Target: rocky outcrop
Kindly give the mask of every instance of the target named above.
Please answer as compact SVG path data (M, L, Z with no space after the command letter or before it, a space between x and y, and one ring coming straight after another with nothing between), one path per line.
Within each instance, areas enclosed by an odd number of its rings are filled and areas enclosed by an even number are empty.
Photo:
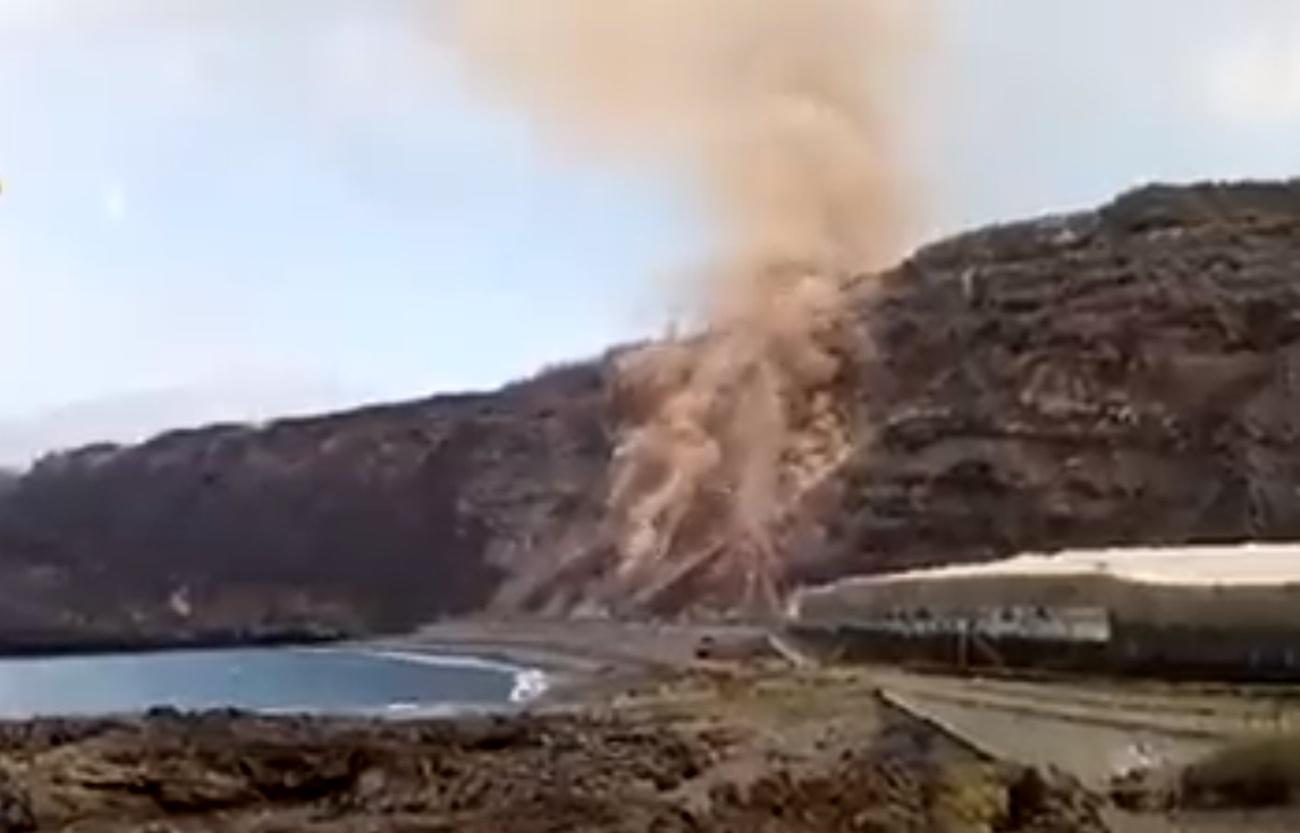
M799 696L822 710L791 716L787 700L760 701L767 710L739 710L704 687L688 705L661 699L653 710L464 718L456 721L368 721L217 713L179 714L159 709L143 717L92 721L45 720L0 725L0 831L91 830L105 833L302 830L342 833L370 831L456 831L460 833L746 833L848 833L854 831L1000 830L1009 833L1105 833L1096 798L1068 779L990 765L931 729L865 698L852 700L857 728L845 728L827 709L832 683ZM844 709L843 683L830 707ZM851 750L841 737L849 732L860 746ZM786 732L794 721L803 732Z
M853 419L853 454L806 497L784 534L794 581L1069 546L1300 537L1300 183L1143 188L1093 212L983 230L926 247L890 274L859 279L843 335L852 359L834 387ZM386 629L484 608L572 610L595 597L605 559L600 536L606 466L620 418L605 359L550 371L494 393L443 397L311 419L176 432L135 447L98 446L48 457L16 484L0 488L0 637L9 647L57 642ZM687 578L668 586L666 609L688 607L702 596Z
M1296 539L1300 529L1300 183L1150 188L1127 194L1099 211L981 231L925 248L874 289L865 289L859 324L861 364L851 387L863 416L857 453L817 508L826 530L813 571L825 574L991 558L1019 551L1120 544Z

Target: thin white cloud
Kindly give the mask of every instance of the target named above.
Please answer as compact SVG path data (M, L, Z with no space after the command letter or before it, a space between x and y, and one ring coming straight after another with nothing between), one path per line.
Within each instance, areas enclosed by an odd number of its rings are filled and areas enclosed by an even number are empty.
M1209 58L1206 88L1211 112L1218 118L1244 127L1263 128L1300 122L1300 21L1291 17L1279 27L1263 28L1237 36Z
M23 468L43 453L104 441L123 443L137 442L163 431L181 427L195 427L218 422L255 422L292 415L317 413L356 405L372 398L367 391L330 379L303 374L266 372L234 378L201 380L191 385L132 392L70 403L47 410L13 416L0 413L0 468Z
M223 14L222 4L205 0L0 0L0 34L7 30L30 33L36 31L58 29L83 31L113 24L195 19L205 14Z
M102 197L102 207L105 217L112 222L120 222L126 219L129 205L128 196L124 186L120 183L114 182L105 187Z
M0 4L0 29L12 28L17 29L52 24L66 16L66 12L59 4L41 0L3 0Z

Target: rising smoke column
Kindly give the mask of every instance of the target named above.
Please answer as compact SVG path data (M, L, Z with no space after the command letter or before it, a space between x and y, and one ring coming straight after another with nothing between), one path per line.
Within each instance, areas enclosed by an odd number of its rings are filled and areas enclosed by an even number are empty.
M714 261L699 270L697 284L707 327L687 340L668 340L623 357L619 365L618 398L625 424L613 462L609 513L622 582L635 588L701 569L740 582L750 599L769 600L782 570L772 534L786 507L848 452L849 430L829 388L844 368L830 337L843 309L846 280L897 257L906 212L898 175L896 92L905 63L914 51L918 4L903 0L464 0L462 42L470 64L561 140L635 160L667 161L700 182L721 222L722 236Z

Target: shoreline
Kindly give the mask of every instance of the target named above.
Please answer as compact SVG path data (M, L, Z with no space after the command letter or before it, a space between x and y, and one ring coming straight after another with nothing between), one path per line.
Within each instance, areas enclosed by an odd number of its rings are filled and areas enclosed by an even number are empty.
M551 685L535 700L489 707L434 707L351 715L160 709L132 715L0 721L0 739L9 744L14 799L48 824L76 817L123 821L113 832L139 829L138 822L166 819L186 833L215 828L254 833L272 816L286 829L307 829L330 813L329 833L355 833L413 821L483 833L512 828L502 822L542 812L593 833L626 829L611 821L630 809L664 819L693 818L706 825L739 812L746 823L716 829L745 829L760 821L779 833L801 833L763 797L776 787L785 790L778 805L816 814L838 812L845 795L858 796L857 814L884 805L920 820L944 809L923 797L954 788L956 797L984 791L1012 802L1023 772L1037 791L1046 783L1061 792L1037 811L1057 816L1062 825L1031 830L1101 833L1104 788L1054 761L1029 761L1020 749L979 743L987 709L961 721L934 705L936 681L874 667L801 665L782 655L767 629L756 625L695 625L613 622L462 620L429 625L409 634L338 642L307 649L385 654L402 661L486 663L517 674L544 672ZM1023 682L991 694L1035 701L1049 694ZM1035 754L1050 746L1046 726L1018 729ZM909 680L929 698L898 697ZM1014 831L991 804L989 823ZM572 804L568 789L579 789L582 801ZM994 682L952 681L957 688Z
M743 624L688 624L599 620L457 619L428 624L407 633L364 637L340 638L316 631L245 636L135 640L75 640L5 649L0 641L0 660L25 660L102 657L248 649L266 649L359 652L400 662L463 663L491 667L513 677L513 687L506 702L472 710L501 713L576 710L611 703L620 695L658 680L665 681L691 669L716 666L718 661L746 661L760 657L777 658L765 627ZM454 715L463 709L448 710L441 704L426 704L401 715L402 719Z
M354 638L342 632L302 629L249 634L232 632L146 637L142 636L78 637L0 638L0 659L33 659L75 656L105 656L131 654L149 654L169 652L219 650L245 648L316 647L347 643Z
M465 619L426 625L406 635L349 641L341 644L365 650L427 656L469 657L498 662L526 672L532 670L544 675L545 685L540 695L517 705L523 708L585 708L613 698L617 693L656 678L668 679L689 669L712 667L716 660L699 654L704 645L727 661L779 656L770 647L767 629L756 625L709 625L599 620L485 620Z
M384 830L453 830L471 833L578 831L586 833L766 830L775 833L860 829L872 818L892 820L889 829L944 830L950 807L967 806L983 828L1019 833L1101 833L1090 795L1069 779L1026 780L1022 770L991 764L972 750L882 701L870 675L852 671L793 674L765 663L733 665L728 673L711 673L705 660L646 680L636 692L601 703L580 699L565 707L447 715L416 715L403 719L161 710L123 717L0 722L0 807L22 823L16 830L83 829L119 833L164 827L182 833L221 830L243 833L305 829L344 833ZM621 673L654 673L668 657L648 649L662 639L693 645L681 629L666 635L633 628L648 643L618 645ZM550 655L578 655L578 668L593 667L578 635ZM427 649L451 647L442 630L416 640ZM480 634L460 647L489 651L488 634ZM1034 787L1031 803L1020 800L1022 781ZM969 805L969 796L987 794L997 800ZM1015 801L1021 809L1010 816L1002 809Z

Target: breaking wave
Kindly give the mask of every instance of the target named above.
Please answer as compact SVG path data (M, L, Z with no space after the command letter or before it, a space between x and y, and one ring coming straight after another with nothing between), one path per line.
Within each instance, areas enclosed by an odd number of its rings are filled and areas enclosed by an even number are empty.
M507 673L513 675L513 684L507 699L510 704L521 705L534 701L545 693L550 688L550 678L544 671L534 668L529 668L500 660L479 657L448 654L430 654L406 651L379 650L366 652L372 656L401 662L457 668L469 668ZM390 713L414 712L427 713L428 706L408 703L397 703L390 705Z

